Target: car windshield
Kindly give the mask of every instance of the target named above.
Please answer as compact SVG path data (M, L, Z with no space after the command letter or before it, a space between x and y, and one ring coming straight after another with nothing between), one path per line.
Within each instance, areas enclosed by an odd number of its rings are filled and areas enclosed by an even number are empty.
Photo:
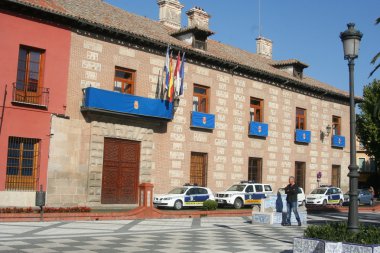
M243 191L246 185L234 185L230 187L227 191L237 191L239 192Z
M325 194L326 190L327 189L315 189L310 193L313 194Z
M170 194L184 194L186 192L187 188L175 188L168 193Z

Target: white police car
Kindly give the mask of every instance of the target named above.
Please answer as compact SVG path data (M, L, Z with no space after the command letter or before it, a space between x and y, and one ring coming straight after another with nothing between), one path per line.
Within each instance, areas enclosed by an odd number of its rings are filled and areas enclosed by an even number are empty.
M310 194L306 196L306 204L309 205L318 205L337 204L342 205L344 201L344 197L342 192L340 188L331 186L321 186L321 187L314 189Z
M201 187L194 185L187 184L182 187L175 188L167 194L161 195L155 195L153 201L154 207L170 207L179 210L185 207L190 207L203 206L203 202L209 199L214 200L214 196L212 192L209 188Z
M266 193L272 193L272 187L268 184L255 183L251 181L241 181L240 184L233 185L228 189L224 192L220 192L216 194L215 200L217 201L219 206L232 205L237 209L239 209L245 205L261 204L261 199L266 198Z

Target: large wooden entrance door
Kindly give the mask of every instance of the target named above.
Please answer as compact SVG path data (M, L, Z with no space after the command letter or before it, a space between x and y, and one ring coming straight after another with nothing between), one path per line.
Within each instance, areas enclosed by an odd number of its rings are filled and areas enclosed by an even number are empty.
M339 165L332 165L332 175L331 184L336 187L340 187L340 174L341 166Z
M192 184L196 184L199 186L207 187L207 155L206 153L202 153L192 152L191 155L190 177L190 183Z
M104 147L103 169L101 203L104 204L136 204L138 201L139 166L140 156L140 142L109 138L105 138Z

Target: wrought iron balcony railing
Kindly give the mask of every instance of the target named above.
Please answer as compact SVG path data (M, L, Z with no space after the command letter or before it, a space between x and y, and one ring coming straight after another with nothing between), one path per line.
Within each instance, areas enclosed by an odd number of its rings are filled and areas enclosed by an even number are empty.
M22 104L41 107L47 108L48 107L49 99L49 88L39 87L37 85L31 84L18 83L14 83L13 86L12 99L12 103L18 104Z

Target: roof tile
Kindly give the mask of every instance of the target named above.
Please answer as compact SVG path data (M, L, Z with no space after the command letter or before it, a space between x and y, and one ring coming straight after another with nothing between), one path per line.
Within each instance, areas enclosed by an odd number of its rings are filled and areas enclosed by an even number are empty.
M199 51L193 49L187 44L170 35L177 31L167 27L157 21L133 14L124 10L111 5L100 0L7 0L34 7L41 8L45 10L74 18L78 18L94 24L109 27L164 43L173 45L190 50ZM241 49L209 39L208 41L207 50L202 52L203 54L215 57L225 61L233 62L242 65L273 75L292 80L298 83L301 81L286 72L274 67L279 64L303 63L294 59L282 61L277 61L265 58L257 54L245 51ZM325 83L304 76L301 82L312 87L316 87L324 89L347 96L348 93Z

